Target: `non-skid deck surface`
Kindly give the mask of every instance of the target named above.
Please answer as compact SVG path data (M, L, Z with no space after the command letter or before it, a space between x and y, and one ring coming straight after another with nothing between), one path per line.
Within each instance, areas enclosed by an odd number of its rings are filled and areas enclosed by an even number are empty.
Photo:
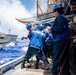
M28 66L31 68L27 68L21 69L19 66L19 69L18 69L11 74L12 75L51 75L51 73L50 69L48 70L41 69L42 65L45 67L43 64L44 63L39 63L39 69L34 69L35 67L34 68L35 64L35 57L33 62L32 60L31 64L30 62L31 66ZM51 69L51 64L49 65L50 67ZM26 66L29 65L28 63ZM51 61L51 60L50 59L50 61Z
M36 69L29 69L25 68L27 69L18 69L14 72L10 75L52 75L50 71L48 70Z

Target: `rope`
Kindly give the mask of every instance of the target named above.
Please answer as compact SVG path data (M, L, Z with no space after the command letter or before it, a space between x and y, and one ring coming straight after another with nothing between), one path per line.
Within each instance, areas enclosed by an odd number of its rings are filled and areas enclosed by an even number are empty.
M65 62L66 62L67 56L66 56L65 60L61 68L60 67L60 71L58 75L60 75L64 66Z

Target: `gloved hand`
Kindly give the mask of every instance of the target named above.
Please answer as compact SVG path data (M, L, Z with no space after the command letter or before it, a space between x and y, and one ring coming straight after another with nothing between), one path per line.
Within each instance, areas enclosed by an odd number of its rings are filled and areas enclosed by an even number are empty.
M25 36L27 37L22 37L21 40L27 39L29 37Z
M24 40L25 38L26 37L22 37L21 40Z

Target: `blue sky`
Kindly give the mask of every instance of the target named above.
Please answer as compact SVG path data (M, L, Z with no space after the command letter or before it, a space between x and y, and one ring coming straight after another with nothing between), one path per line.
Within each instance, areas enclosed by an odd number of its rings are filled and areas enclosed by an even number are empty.
M26 9L30 11L30 9L32 9L34 7L35 3L36 0L21 0L22 4L24 5Z
M10 33L13 34L19 35L19 37L21 37L28 34L27 32L28 32L25 27L25 25L17 21L15 18L22 18L23 19L24 18L31 17L36 14L35 11L36 10L35 3L36 0L0 0L0 19L1 23L0 32L7 33L8 33L8 30L11 29Z
M31 17L36 15L36 0L0 0L0 19L1 23L0 32L7 33L8 33L9 29L11 29L10 33L13 34L19 35L18 36L19 38L23 36L25 36L29 33L28 32L25 27L25 25L17 21L15 18L23 19L24 18ZM42 5L42 10L46 10L45 4L42 3L45 3L43 2L47 0L41 0L40 1Z

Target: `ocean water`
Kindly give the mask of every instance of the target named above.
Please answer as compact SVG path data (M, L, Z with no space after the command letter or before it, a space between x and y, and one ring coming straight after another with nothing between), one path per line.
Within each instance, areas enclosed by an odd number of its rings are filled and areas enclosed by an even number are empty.
M27 50L29 42L29 40L23 40L17 39L16 41L8 43L9 44L4 45L2 50L0 50L0 66L11 61L12 60L13 60L25 54Z

